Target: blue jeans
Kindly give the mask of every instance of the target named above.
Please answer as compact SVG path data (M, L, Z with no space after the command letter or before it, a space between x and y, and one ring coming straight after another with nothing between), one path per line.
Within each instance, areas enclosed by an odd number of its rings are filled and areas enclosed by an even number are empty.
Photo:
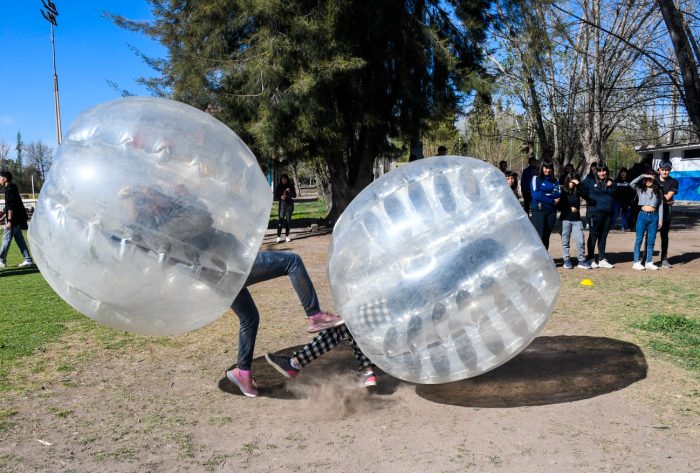
M631 204L628 202L624 202L614 201L612 227L616 224L619 215L621 219L621 229L630 229L628 224L631 223Z
M562 229L561 233L562 247L562 252L564 260L570 259L569 245L571 236L573 233L577 249L577 256L579 261L582 262L586 261L585 246L583 228L583 223L579 221L562 220Z
M640 211L637 218L636 231L636 237L634 249L634 263L639 262L640 256L640 251L645 232L647 234L646 262L652 262L653 256L653 251L657 230L659 217L658 212L650 213L644 211Z
M2 245L0 248L0 262L5 263L12 238L14 238L21 253L26 261L31 263L32 259L21 229L20 225L13 225L9 230L5 227L2 240Z
M239 344L237 368L245 370L250 370L259 323L259 313L247 287L257 283L288 275L294 288L308 317L321 311L316 292L310 279L300 256L292 252L259 252L255 260L250 274L243 288L233 302L231 308L240 320Z

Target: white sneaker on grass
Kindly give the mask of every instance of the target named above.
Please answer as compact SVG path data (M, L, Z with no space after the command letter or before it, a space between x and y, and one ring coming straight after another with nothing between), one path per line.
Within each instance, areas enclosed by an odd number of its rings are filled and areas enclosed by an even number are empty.
M598 267L601 268L609 269L614 268L614 265L610 264L606 259L603 259L598 262Z
M17 265L19 266L17 267L27 267L34 266L34 263L30 261L26 261L26 260Z
M5 262L1 261L0 262L0 268L5 268L6 266Z
M645 269L652 270L657 270L660 268L657 266L652 262L646 262L645 265Z
M633 269L636 270L645 270L645 266L640 262L635 262L633 265Z

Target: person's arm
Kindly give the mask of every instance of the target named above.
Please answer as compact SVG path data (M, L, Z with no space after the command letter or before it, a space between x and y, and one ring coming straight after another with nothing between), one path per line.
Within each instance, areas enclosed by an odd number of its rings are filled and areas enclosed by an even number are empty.
M533 202L543 203L549 206L554 206L556 202L555 203L555 199L548 196L540 190L538 183L538 176L533 176L531 180L531 184L530 189L532 197Z
M630 183L630 186L636 189L637 188L640 181L644 178L646 178L646 176L645 174L641 174L633 179Z

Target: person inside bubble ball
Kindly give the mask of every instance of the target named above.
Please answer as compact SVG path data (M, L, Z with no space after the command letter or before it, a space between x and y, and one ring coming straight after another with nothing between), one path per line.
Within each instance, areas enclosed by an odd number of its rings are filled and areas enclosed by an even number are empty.
M274 252L260 251L256 257L251 271L242 289L233 302L231 308L239 319L240 325L238 355L236 367L226 372L227 379L239 388L246 397L256 397L259 393L251 372L251 367L260 318L257 308L247 288L251 285L266 281L287 275L303 307L308 318L308 332L313 333L344 325L343 318L328 312L321 311L316 291L300 256L294 252L272 251Z
M358 363L359 370L362 374L362 381L365 387L372 387L377 385L377 380L372 363L360 349L346 325L342 325L322 331L307 344L290 356L278 355L267 353L264 358L273 368L288 379L295 379L303 367L307 366L314 360L336 347L342 340L347 339L353 351L354 356Z

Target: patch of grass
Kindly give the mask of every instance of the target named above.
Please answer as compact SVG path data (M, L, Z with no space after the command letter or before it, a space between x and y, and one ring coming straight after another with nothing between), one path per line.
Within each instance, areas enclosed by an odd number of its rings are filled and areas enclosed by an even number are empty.
M46 342L54 340L66 331L69 324L85 318L65 303L48 285L37 269L18 268L15 266L23 260L14 242L10 248L7 261L7 268L0 270L0 284L3 300L0 309L0 391L11 389L7 379L8 370L19 357L30 355L40 350Z
M672 356L674 360L689 369L700 374L700 322L680 315L653 314L646 322L633 324L633 327L653 334L648 344L653 350Z
M16 424L10 419L15 416L19 413L13 409L0 409L0 433L5 432L14 426Z
M322 199L316 199L318 200L307 202L298 202L294 204L294 211L292 215L292 220L303 219L318 219L325 218L328 212L326 205ZM279 203L274 202L270 214L270 220L278 221Z
M212 472L219 470L232 455L223 453L215 453L212 457L205 461L200 464L205 471Z
M48 410L57 417L62 418L66 418L71 415L74 411L67 409L63 409L56 407L50 407Z
M192 433L174 432L169 435L169 439L175 443L180 448L179 457L184 458L193 458L195 455L193 437Z

